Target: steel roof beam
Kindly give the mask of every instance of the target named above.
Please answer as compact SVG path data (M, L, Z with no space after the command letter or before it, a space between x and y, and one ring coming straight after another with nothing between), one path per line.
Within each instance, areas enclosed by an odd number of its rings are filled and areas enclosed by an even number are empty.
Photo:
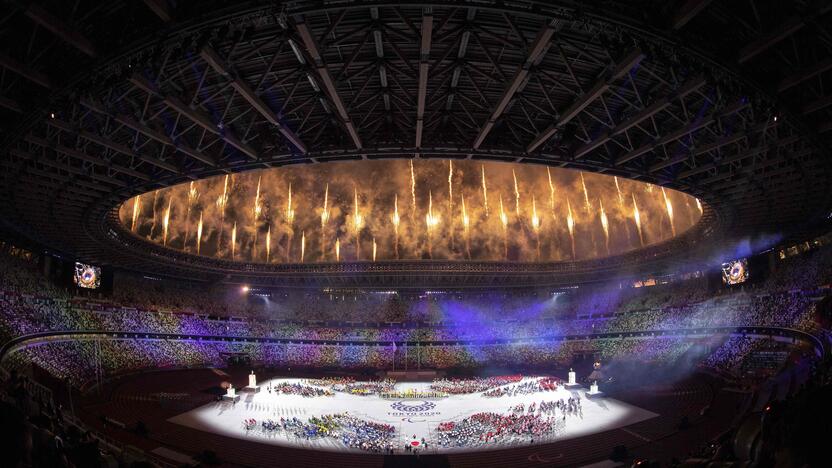
M184 103L180 98L170 95L166 95L156 88L156 86L141 76L134 74L129 79L130 82L141 89L161 99L166 106L183 115L204 129L216 135L230 145L248 156L253 160L259 160L259 155L256 150L249 145L241 141L228 129L220 129L211 119L207 114L200 110L192 108Z
M101 166L148 182L152 178L144 173L137 170L114 163L95 156L87 154L79 150L67 147L36 136L28 133L24 138L25 141L54 151L79 160Z
M674 15L672 22L672 27L677 30L683 27L693 18L697 15L713 1L711 0L688 0L679 7Z
M215 168L217 164L214 158L202 152L198 151L179 141L175 141L171 138L163 133L147 126L126 115L118 115L110 113L100 104L86 98L81 98L80 103L84 106L94 111L109 117L121 124L158 142L168 146L201 162Z
M644 154L648 153L661 146L674 141L709 125L714 122L719 118L730 115L741 110L749 105L747 102L739 101L727 106L722 110L712 113L706 117L689 123L688 124L662 136L653 142L647 143L621 156L615 160L615 165L621 165Z
M296 133L287 127L280 121L280 117L252 90L250 86L234 74L230 66L227 65L217 52L207 46L200 51L200 55L218 74L222 75L231 81L231 85L255 110L274 126L277 127L278 131L285 137L287 141L305 155L308 151L306 146Z
M4 96L0 96L0 106L8 110L21 114L24 113L19 103L12 99L8 98Z
M26 8L24 14L34 22L47 30L62 40L90 57L95 57L97 53L96 49L92 42L85 37L75 29L40 6L33 3Z
M59 170L63 170L75 175L82 176L123 188L128 186L128 184L120 180L107 176L90 172L89 173L79 168L64 164L45 158L40 158L37 156L16 148L12 148L9 152L15 155L29 160L34 163L39 163Z
M671 106L673 100L677 99L681 99L704 86L707 82L704 77L700 75L684 83L681 87L670 94L657 100L640 111L621 122L612 129L605 132L598 138L579 147L575 152L573 156L577 159L581 157L609 141L614 136L619 135Z
M415 146L417 149L421 147L424 127L424 116L429 66L429 57L431 49L433 21L433 16L427 13L422 16L419 68L418 75L417 102L416 123Z
M328 98L335 108L356 149L362 149L363 145L359 136L357 130L349 116L345 105L338 92L333 79L321 54L316 41L312 35L302 17L295 21L295 27L312 59L317 74L323 84L323 88Z
M526 148L526 152L530 153L550 139L560 128L569 122L596 99L609 89L611 84L624 76L644 58L644 55L640 49L634 49L628 53L625 57L616 64L611 73L600 78L592 88L576 98L572 103L560 116L556 122L533 139Z
M142 161L175 174L180 174L179 170L175 165L152 156L141 153L119 143L114 142L105 137L93 133L73 126L66 122L53 118L47 118L46 123L69 133L76 135L117 152Z
M501 116L512 100L515 94L524 84L532 67L540 62L545 54L550 44L550 41L555 32L557 21L552 21L540 29L535 40L530 46L525 60L512 79L505 88L502 95L487 121L483 124L472 146L475 150L479 148L497 121Z
M0 53L0 66L1 66L47 89L52 89L52 84L49 78L45 74L17 61L1 52Z
M778 93L782 93L796 86L829 70L832 69L832 58L827 58L815 64L811 67L786 77L780 82L777 89Z
M144 2L149 9L155 14L164 22L171 22L173 18L169 7L166 0L144 0Z

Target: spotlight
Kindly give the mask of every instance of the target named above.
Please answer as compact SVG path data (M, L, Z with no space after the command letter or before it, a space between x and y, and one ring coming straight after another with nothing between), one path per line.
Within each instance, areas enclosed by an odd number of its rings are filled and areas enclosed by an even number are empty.
M241 289L243 293L248 293L250 291L250 287L247 285L243 285Z

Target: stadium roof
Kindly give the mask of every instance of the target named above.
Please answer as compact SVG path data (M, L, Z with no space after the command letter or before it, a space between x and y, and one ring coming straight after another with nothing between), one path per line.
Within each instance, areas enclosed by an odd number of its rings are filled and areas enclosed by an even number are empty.
M697 196L709 206L701 226L687 237L620 260L620 266L690 254L708 238L732 239L758 233L790 234L825 218L830 208L830 142L832 126L830 2L732 2L725 0L606 2L601 6L569 1L496 1L384 2L380 1L200 2L49 1L9 2L3 5L0 54L0 122L3 177L0 204L4 230L47 248L90 262L172 275L197 277L224 273L270 277L269 281L291 281L330 269L344 270L331 277L396 282L414 271L431 277L433 268L469 273L486 270L494 279L519 266L416 262L371 266L277 267L269 271L176 255L124 235L113 208L133 195L213 175L282 165L382 158L466 158L540 164L600 172L659 184ZM598 274L597 264L548 265L548 279ZM540 279L539 266L523 273ZM374 268L398 273L363 274ZM602 270L615 270L615 262L606 262Z

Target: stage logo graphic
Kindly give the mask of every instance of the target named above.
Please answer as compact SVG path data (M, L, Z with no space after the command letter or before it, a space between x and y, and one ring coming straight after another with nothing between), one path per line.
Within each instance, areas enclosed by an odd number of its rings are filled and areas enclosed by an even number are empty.
M432 410L436 407L435 403L428 401L398 401L391 404L391 408L398 411L405 413L417 413L426 412Z

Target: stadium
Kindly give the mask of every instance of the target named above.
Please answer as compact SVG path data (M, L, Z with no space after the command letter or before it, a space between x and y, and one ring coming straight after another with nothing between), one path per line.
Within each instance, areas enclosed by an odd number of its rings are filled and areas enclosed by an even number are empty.
M4 1L0 23L0 291L0 391L3 467L340 466L826 466L826 447L811 443L820 422L831 418L832 134L832 3L825 1L636 0L603 2L466 0L426 2L361 0L64 2Z

